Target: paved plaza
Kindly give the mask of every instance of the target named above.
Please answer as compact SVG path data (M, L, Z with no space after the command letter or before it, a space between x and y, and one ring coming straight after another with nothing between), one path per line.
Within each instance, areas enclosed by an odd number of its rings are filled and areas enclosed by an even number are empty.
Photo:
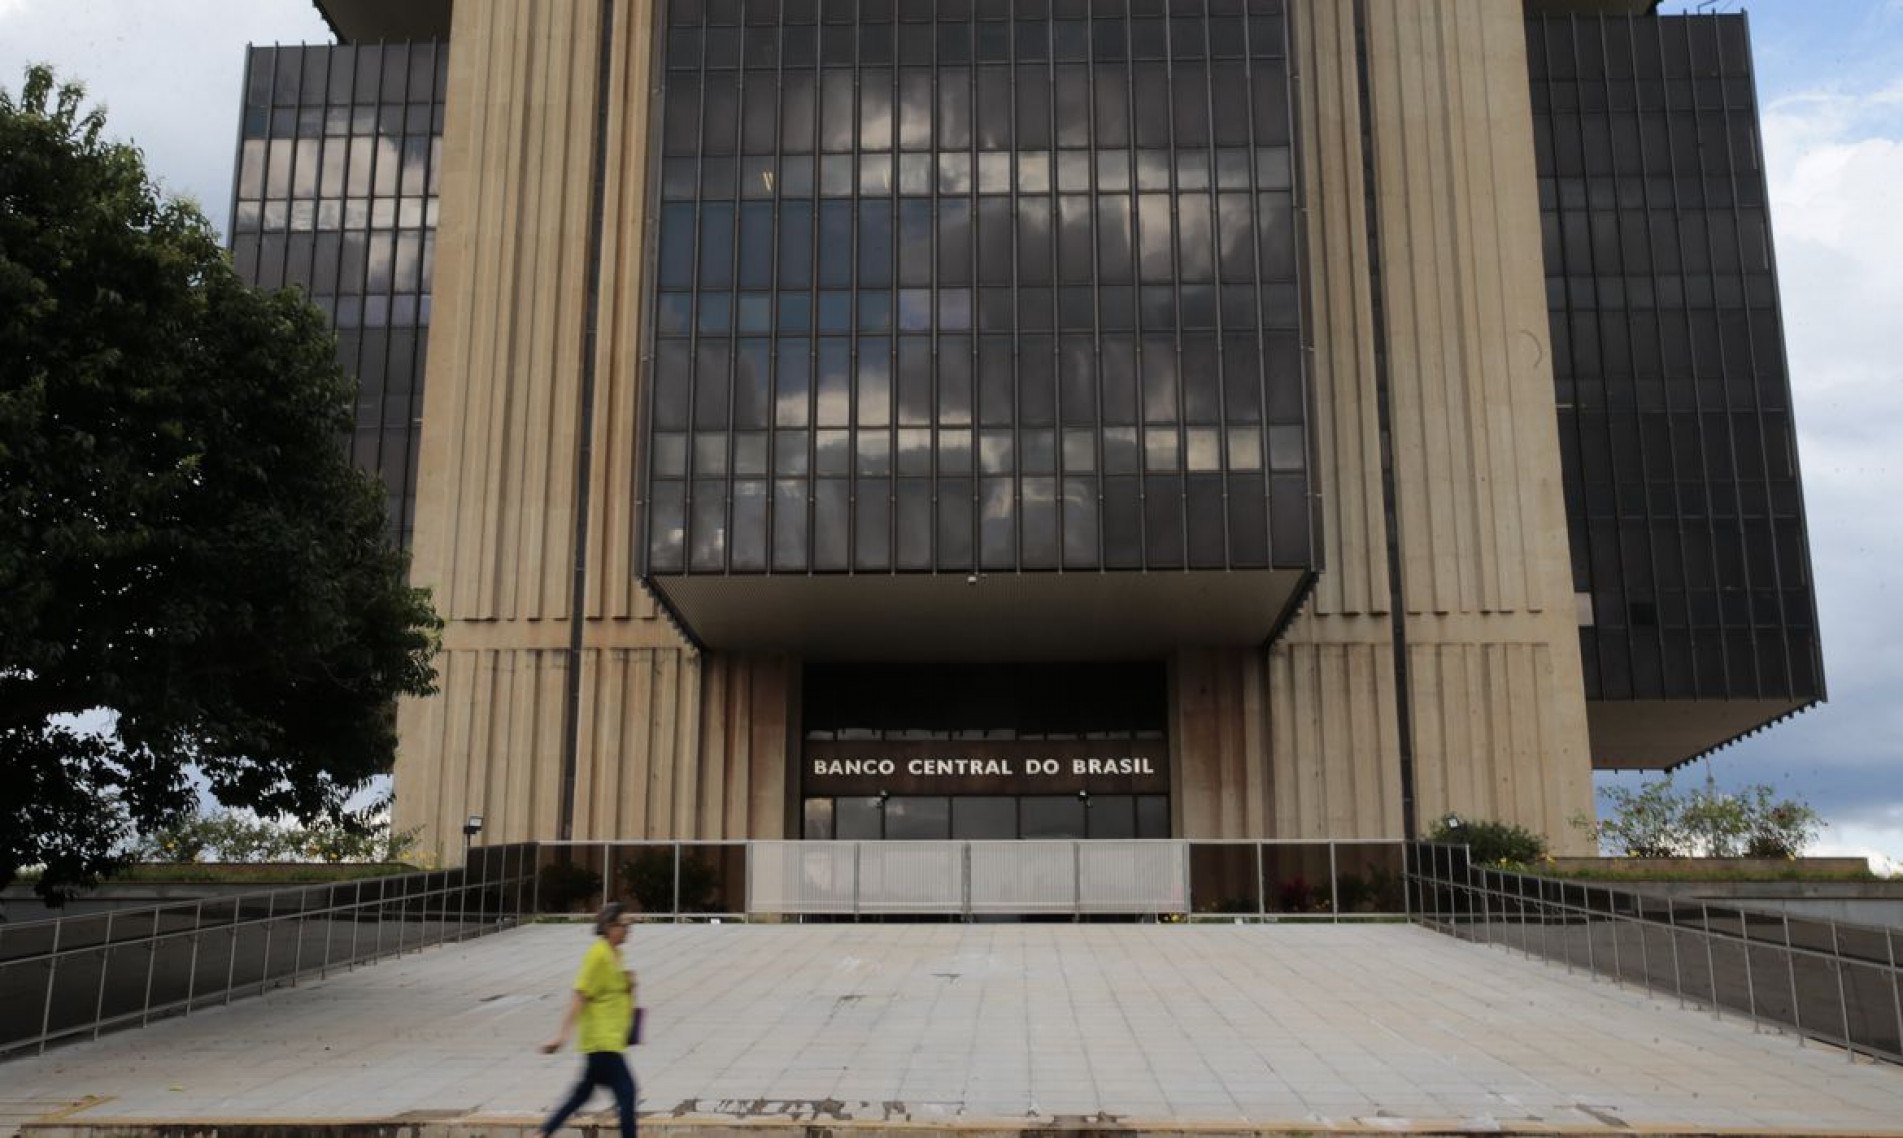
M1849 1060L1841 1052L1522 957L1406 925L724 925L636 927L626 952L639 973L649 1041L633 1052L646 1134L773 1128L1012 1131L1044 1128L1293 1132L1338 1131L1903 1134L1903 1067ZM535 1053L559 1021L568 982L591 933L584 925L538 925L418 953L141 1029L0 1064L0 1133L21 1124L42 1138L188 1123L415 1125L416 1132L498 1136L524 1133L564 1092L578 1060ZM607 1112L580 1116L580 1124L613 1126Z

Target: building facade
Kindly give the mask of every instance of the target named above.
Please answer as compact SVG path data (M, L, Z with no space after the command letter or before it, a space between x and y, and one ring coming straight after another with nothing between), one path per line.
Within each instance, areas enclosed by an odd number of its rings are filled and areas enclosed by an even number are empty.
M253 49L233 232L239 266L264 284L298 284L331 310L362 393L356 455L385 474L402 532L447 624L439 695L402 707L395 821L451 857L462 817L479 812L495 838L1400 837L1450 812L1517 822L1579 850L1594 767L1671 767L1821 699L1822 681L1743 17L1658 18L1642 4L1442 0L489 0L393 5L324 0L339 46Z

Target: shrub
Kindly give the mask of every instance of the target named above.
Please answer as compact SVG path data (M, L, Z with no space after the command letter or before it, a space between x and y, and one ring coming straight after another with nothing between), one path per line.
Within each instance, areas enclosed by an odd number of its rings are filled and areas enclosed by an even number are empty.
M601 893L602 877L598 872L576 863L557 861L542 866L538 872L537 904L540 911L564 913L588 908Z
M710 908L710 898L716 884L716 874L713 866L690 851L683 849L679 867L680 896L678 910L674 903L675 873L674 849L670 847L648 847L636 854L621 867L620 875L630 895L643 913L702 912Z
M1432 842L1468 846L1473 863L1483 865L1525 865L1537 862L1548 856L1545 837L1517 825L1488 820L1468 821L1450 815L1436 824L1427 837Z

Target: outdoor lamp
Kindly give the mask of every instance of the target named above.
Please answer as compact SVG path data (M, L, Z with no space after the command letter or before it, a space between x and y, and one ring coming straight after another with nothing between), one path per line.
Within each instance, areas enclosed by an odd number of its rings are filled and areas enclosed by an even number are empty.
M467 839L481 832L484 824L484 817L479 814L470 814L463 827L463 835Z

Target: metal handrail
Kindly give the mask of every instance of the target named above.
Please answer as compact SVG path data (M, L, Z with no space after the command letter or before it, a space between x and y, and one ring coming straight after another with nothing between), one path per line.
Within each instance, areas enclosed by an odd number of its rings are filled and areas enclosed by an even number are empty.
M299 979L448 941L465 939L504 929L532 911L534 850L532 844L473 849L471 866L342 882L303 884L231 895L0 926L0 1058L44 1050L50 1043L99 1033L298 983ZM29 950L7 958L5 948L28 938ZM384 925L396 924L395 944L387 944ZM350 926L347 944L335 934L340 923ZM322 924L321 944L312 944L313 924ZM100 935L87 935L92 924L100 924ZM133 935L114 935L129 925Z
M1710 1008L1713 1014L1744 1013L1753 1021L1843 1048L1848 1057L1865 1056L1903 1063L1903 931L1822 919L1800 919L1796 925L1818 933L1801 941L1793 936L1793 918L1737 906L1715 907L1736 919L1714 923L1711 903L1694 904L1601 883L1572 881L1472 864L1468 848L1421 843L1408 852L1409 891L1419 897L1415 921L1456 938L1498 943L1623 984L1634 984ZM1885 992L1872 1004L1852 1000L1846 980L1854 971ZM1653 960L1648 929L1665 935L1671 960ZM1621 930L1638 930L1636 963L1622 954ZM1727 986L1721 979L1721 955L1724 964L1742 963L1742 983ZM1598 950L1594 929L1610 928L1610 958ZM1765 966L1753 958L1771 954L1782 975L1759 975ZM1554 929L1584 929L1584 937L1554 937ZM1800 962L1814 983L1800 983ZM1775 931L1773 936L1753 936L1754 927ZM1686 948L1702 960L1688 966ZM1605 897L1603 908L1591 903L1595 894ZM1681 921L1680 914L1696 910L1696 918ZM1585 961L1577 959L1582 939ZM1505 934L1517 926L1517 939Z

